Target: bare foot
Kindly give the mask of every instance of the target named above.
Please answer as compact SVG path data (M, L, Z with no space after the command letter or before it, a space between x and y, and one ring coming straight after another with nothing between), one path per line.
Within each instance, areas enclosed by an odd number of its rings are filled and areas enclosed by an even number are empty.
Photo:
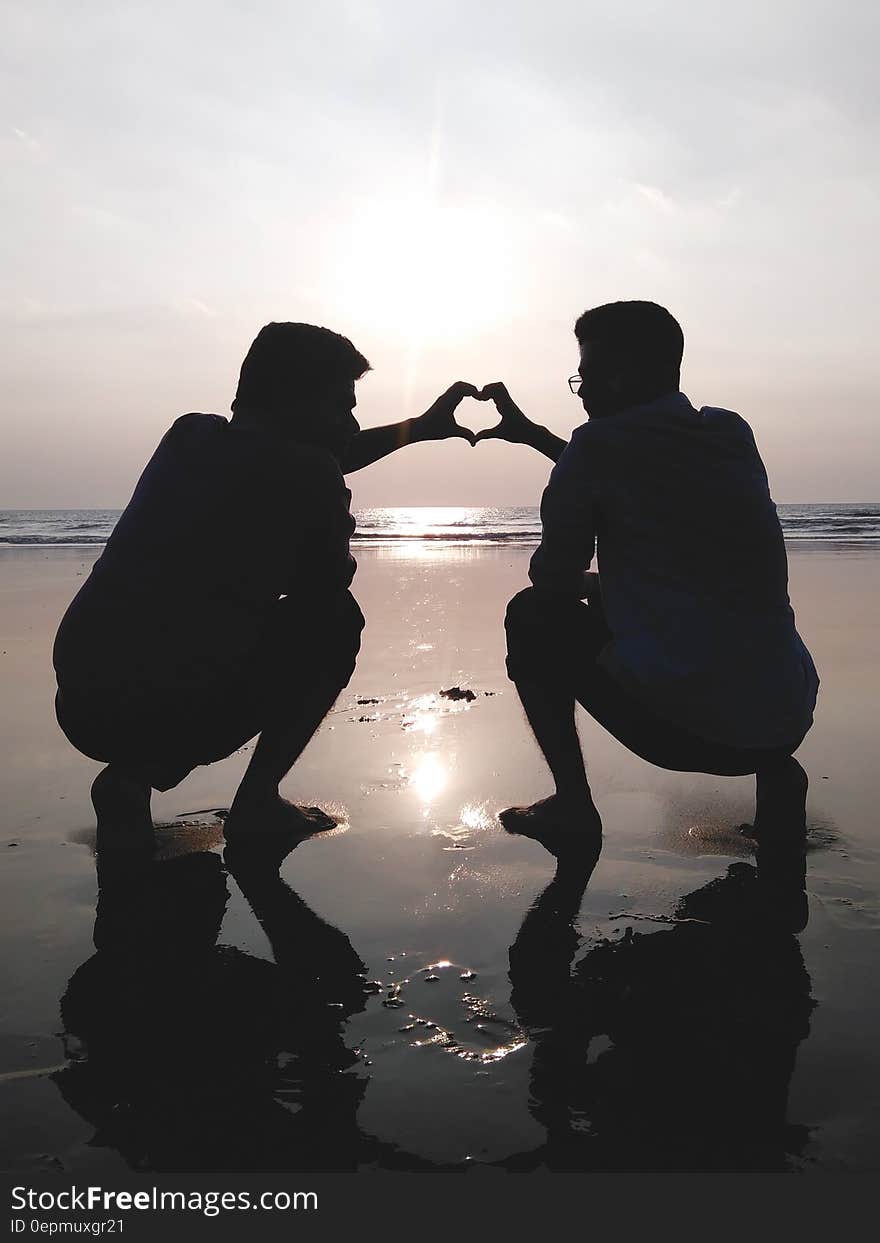
M144 781L120 771L113 765L109 765L96 778L91 788L91 796L97 819L97 847L99 851L153 848L153 827L150 810L151 786Z
M565 802L556 794L530 805L513 807L499 812L499 819L507 832L535 839L557 858L576 853L595 852L602 845L602 824L597 810L589 797L576 803Z
M334 829L339 824L338 820L317 807L308 807L294 804L278 795L268 798L235 799L225 821L224 832L227 842L239 843L268 836L281 836L293 838L305 838Z

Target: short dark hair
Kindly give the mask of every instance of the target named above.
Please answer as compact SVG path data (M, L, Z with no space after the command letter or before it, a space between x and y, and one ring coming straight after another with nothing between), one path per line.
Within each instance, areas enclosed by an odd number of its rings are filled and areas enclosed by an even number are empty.
M334 379L357 380L370 368L370 364L349 339L326 328L304 323L274 322L264 326L253 341L243 362L233 409L238 405L280 414L301 398L308 395Z
M665 377L680 370L684 347L684 336L679 323L666 309L653 302L633 300L610 303L585 311L575 323L574 332L579 343L594 342L627 359L644 379L653 376Z

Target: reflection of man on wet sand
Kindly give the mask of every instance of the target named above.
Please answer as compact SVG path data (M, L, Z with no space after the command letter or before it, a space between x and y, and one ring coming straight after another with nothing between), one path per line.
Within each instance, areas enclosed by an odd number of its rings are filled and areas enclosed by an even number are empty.
M127 828L136 836L151 833L150 790L175 787L193 768L228 756L257 734L261 736L230 810L226 834L281 828L307 834L334 824L319 809L295 807L281 799L277 788L352 675L364 620L348 589L356 568L348 546L354 526L342 473L357 470L412 442L474 436L456 424L454 411L464 396L477 394L471 384L455 383L422 417L361 432L354 416L355 384L370 365L346 338L313 325L280 323L263 327L244 360L231 421L214 414L184 414L167 432L146 468L103 553L62 621L53 651L58 680L57 714L62 729L80 752L109 764L92 786L99 827Z
M60 1006L66 1042L77 1054L53 1079L67 1103L97 1129L89 1144L118 1151L132 1168L170 1171L313 1170L352 1171L363 1166L417 1172L444 1168L362 1130L356 1118L369 1082L344 1036L345 1021L364 1009L368 992L365 967L347 936L312 911L261 852L248 852L241 869L225 860L268 938L274 962L216 942L230 893L220 856L202 852L159 863L139 852L106 852L98 857L99 895L94 936L96 951L71 977Z
M696 410L678 388L684 336L672 315L652 302L621 302L585 311L575 326L581 365L569 382L590 417L567 444L527 419L500 384L489 387L503 420L477 439L495 437L533 446L556 462L542 500L543 539L529 567L533 586L512 599L507 612L508 668L556 784L551 798L501 814L507 828L537 838L556 853L602 831L589 787L574 721L575 699L631 751L662 768L728 775L757 774L756 834L767 874L774 846L803 849L806 776L792 756L811 725L819 678L797 631L788 598L786 551L764 468L748 423L731 411L706 407ZM586 575L596 549L600 574Z
M774 919L767 920L754 867L742 862L678 902L669 929L645 928L594 943L571 969L580 943L574 927L594 859L582 865L561 860L556 876L527 914L510 952L511 1000L533 1046L529 1109L546 1131L546 1141L533 1151L514 1154L500 1163L510 1170L703 1171L783 1171L798 1162L809 1139L808 1128L788 1122L788 1092L799 1044L807 1037L815 1001L797 939Z

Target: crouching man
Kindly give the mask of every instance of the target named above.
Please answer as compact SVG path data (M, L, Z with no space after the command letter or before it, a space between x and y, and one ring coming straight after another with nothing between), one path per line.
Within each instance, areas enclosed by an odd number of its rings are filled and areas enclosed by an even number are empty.
M539 803L502 812L505 827L537 838L555 854L601 836L600 820L592 799L574 720L575 700L632 752L662 768L727 775L757 774L757 856L765 877L777 868L802 881L807 778L793 755L812 723L819 677L799 635L787 592L787 563L783 537L765 471L749 426L737 413L709 407L695 409L679 387L684 335L669 312L650 302L620 302L586 311L574 326L581 357L578 373L568 381L590 418L566 443L526 418L501 384L486 387L503 416L497 427L479 435L531 445L556 462L542 500L542 541L529 566L532 585L512 600L507 611L508 670L556 784L554 794ZM597 550L599 575L585 573Z
M225 821L227 839L278 829L304 835L334 826L334 821L319 809L294 806L281 798L278 787L353 674L364 620L349 588L357 566L348 547L355 525L343 476L410 443L460 436L473 443L473 435L455 423L455 407L476 389L459 381L419 418L361 432L354 416L356 382L370 366L349 340L322 327L278 322L262 328L244 360L231 420L214 414L186 414L173 424L150 459L100 558L61 622L54 647L58 721L71 743L84 754L107 764L91 789L103 842L151 840L150 791L174 788L195 767L226 758L259 733L257 745Z

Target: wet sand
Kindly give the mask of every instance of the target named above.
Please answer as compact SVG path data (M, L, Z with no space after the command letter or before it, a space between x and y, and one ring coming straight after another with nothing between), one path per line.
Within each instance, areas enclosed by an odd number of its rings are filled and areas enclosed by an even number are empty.
M79 549L0 549L3 796L1 903L4 937L0 1085L8 1124L0 1137L3 1169L109 1175L127 1170L461 1169L480 1177L509 1171L615 1169L866 1170L880 1165L880 1101L875 1070L880 1014L875 978L880 918L880 860L875 827L880 555L854 550L800 549L790 554L791 598L823 679L816 725L798 754L810 777L809 923L800 937L768 932L750 918L754 877L749 846L737 827L752 818L753 780L664 773L629 755L583 715L580 726L606 842L593 874L561 873L537 844L504 834L495 811L549 793L548 779L504 673L501 622L506 600L526 583L527 549L422 548L361 550L354 588L368 621L355 677L284 787L286 796L344 811L347 830L300 845L280 867L229 875L221 865L221 819L248 758L248 749L153 798L163 857L144 874L104 874L99 917L89 784L98 766L72 751L53 720L50 648L57 621L96 554ZM474 691L474 699L443 698L452 686Z

